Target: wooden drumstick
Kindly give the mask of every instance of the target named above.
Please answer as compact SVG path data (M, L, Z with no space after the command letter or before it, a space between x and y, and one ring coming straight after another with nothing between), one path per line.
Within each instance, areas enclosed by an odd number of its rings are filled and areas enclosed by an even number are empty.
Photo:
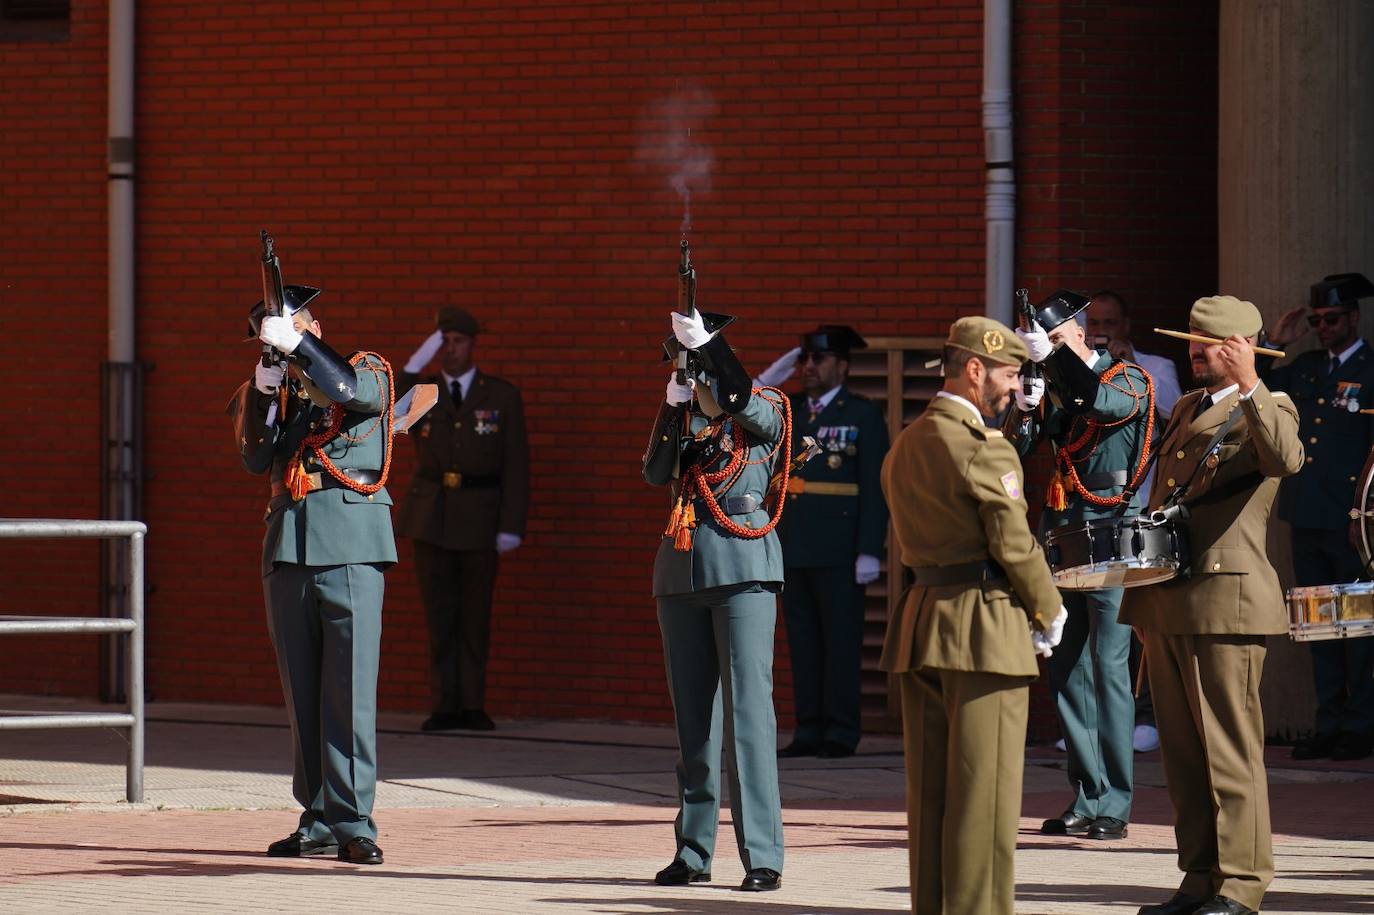
M1226 342L1222 339L1211 336L1182 332L1155 327L1155 332L1179 339L1210 344L1220 344ZM1252 346L1253 351L1258 354L1280 358L1285 355L1284 351L1258 346Z

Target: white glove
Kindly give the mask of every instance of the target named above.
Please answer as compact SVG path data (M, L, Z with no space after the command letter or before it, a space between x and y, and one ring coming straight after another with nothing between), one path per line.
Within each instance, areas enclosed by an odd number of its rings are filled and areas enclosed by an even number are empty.
M1050 341L1047 332L1043 330L1037 322L1031 321L1029 330L1024 330L1018 327L1014 331L1015 335L1024 343L1029 351L1030 360L1037 363L1041 362L1053 352L1055 347Z
M495 548L499 555L513 550L520 546L522 539L520 536L512 533L500 532L496 535Z
M289 354L295 351L302 339L302 334L295 329L292 317L283 316L267 316L261 320L259 339L284 353Z
M444 343L443 330L437 330L427 337L412 355L404 367L404 371L409 374L419 374L434 358Z
M1023 412L1031 412L1039 405L1043 397L1045 389L1045 381L1043 377L1034 378L1030 380L1030 393L1026 393L1026 381L1018 375L1018 385L1014 392L1015 401L1019 410Z
M801 347L794 347L774 362L758 376L757 381L760 386L778 387L794 374L797 368L797 361L801 353Z
M669 377L666 390L666 400L669 405L675 406L687 403L692 400L695 383L694 379L689 378L687 385L677 384L675 373Z
M711 339L712 335L706 330L703 319L699 311L694 308L690 316L684 316L677 312L671 313L672 327L677 340L685 348L691 350L698 349Z
M855 566L855 582L860 585L867 585L878 578L880 571L879 558L865 554L859 554L856 559Z
M264 394L275 394L283 382L285 377L286 367L283 362L271 367L265 366L260 361L256 364L254 387Z
M1068 611L1062 604L1060 611L1052 621L1048 630L1043 632L1039 630L1032 629L1031 635L1033 648L1041 657L1047 658L1052 655L1052 649L1058 645L1062 639L1064 627L1068 618Z

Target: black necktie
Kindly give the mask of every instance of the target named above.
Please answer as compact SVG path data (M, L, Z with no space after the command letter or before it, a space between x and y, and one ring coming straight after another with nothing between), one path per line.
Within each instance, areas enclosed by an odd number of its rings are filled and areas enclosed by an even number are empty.
M1204 394L1199 401L1193 417L1195 419L1202 415L1212 404L1212 400L1210 395Z
M1329 357L1328 370L1328 375L1334 375L1338 370L1341 364L1338 356L1333 355Z
M455 379L450 384L451 397L455 408L461 405L463 398L462 386L459 380Z

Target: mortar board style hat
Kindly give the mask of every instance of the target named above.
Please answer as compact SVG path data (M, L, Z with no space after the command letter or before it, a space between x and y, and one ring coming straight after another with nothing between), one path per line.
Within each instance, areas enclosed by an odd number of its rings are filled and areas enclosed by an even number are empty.
M800 348L803 353L816 353L831 352L838 358L847 359L851 350L867 348L867 343L857 332L847 325L826 324L802 335Z
M1358 299L1374 295L1374 286L1366 277L1359 273L1330 274L1310 287L1310 309L1341 307L1349 309L1358 308Z
M1035 319L1041 328L1047 332L1072 319L1089 304L1090 299L1070 291L1061 289L1056 291L1037 305Z
M322 291L317 288L300 285L284 285L283 290L283 299L282 306L283 316L291 316L305 308ZM251 309L248 317L249 333L245 341L258 339L262 319L266 316L266 301L258 301Z

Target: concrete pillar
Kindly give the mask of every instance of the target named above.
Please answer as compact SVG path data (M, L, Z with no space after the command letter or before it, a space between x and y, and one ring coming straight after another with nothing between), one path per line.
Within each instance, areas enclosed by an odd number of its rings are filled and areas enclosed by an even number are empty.
M1308 286L1326 274L1359 270L1374 279L1374 64L1374 3L1367 0L1220 0L1218 179L1219 291L1255 301L1270 324L1286 309L1308 302ZM1271 641L1262 694L1268 732L1285 736L1310 729L1313 704L1308 648L1281 638ZM1269 548L1287 588L1292 582L1286 526L1276 521ZM1367 338L1374 337L1374 302L1363 308L1362 329ZM1318 346L1310 335L1289 347L1294 354Z

